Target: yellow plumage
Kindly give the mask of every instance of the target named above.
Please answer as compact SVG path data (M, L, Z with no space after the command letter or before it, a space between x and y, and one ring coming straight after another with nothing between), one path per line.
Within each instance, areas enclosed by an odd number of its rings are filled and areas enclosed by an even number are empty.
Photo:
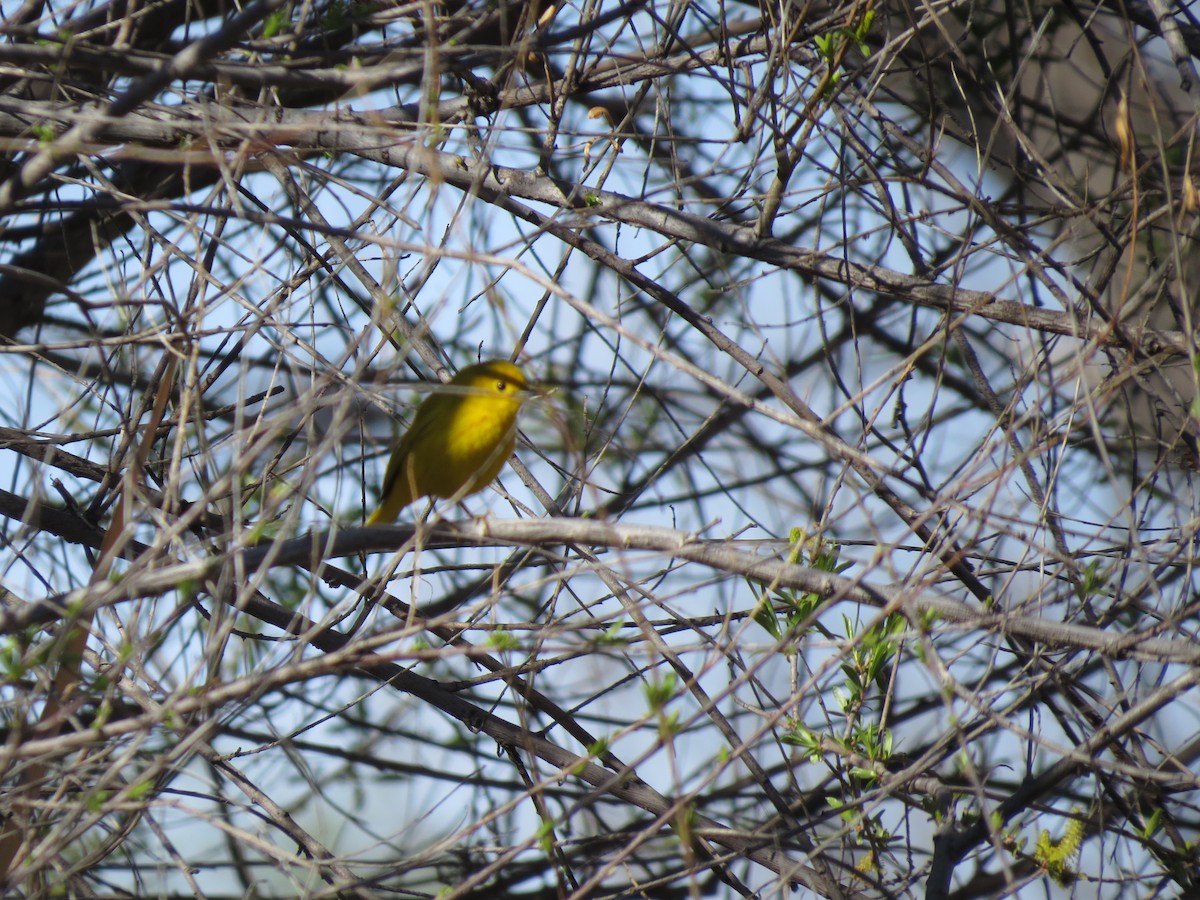
M515 449L517 415L528 396L528 383L522 370L508 361L494 360L463 368L443 389L426 398L418 408L411 426L395 447L386 470L379 508L369 517L367 525L391 523L402 509L422 497L460 498L481 490L494 480Z

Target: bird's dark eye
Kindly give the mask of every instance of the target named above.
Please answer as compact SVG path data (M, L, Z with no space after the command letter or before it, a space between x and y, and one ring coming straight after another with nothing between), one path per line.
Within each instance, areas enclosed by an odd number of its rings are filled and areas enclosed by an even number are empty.
M504 392L507 388L507 383L503 381L498 381L496 384L496 389L500 392Z

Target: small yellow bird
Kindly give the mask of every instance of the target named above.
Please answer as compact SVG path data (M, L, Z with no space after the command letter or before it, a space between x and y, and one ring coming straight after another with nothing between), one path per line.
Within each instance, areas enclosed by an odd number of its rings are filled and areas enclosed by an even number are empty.
M395 446L385 473L379 508L368 518L367 525L392 523L401 510L422 497L459 498L478 492L494 480L514 451L517 417L524 402L530 398L529 384L521 369L506 360L493 360L463 368L445 387L420 403L411 426Z

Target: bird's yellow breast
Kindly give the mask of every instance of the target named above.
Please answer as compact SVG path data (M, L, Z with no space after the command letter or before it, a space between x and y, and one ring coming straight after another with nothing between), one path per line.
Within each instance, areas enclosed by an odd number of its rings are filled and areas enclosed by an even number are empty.
M437 439L425 443L413 459L413 476L419 495L447 498L459 493L470 494L487 486L498 474L515 448L516 419L521 403L486 397L486 402L470 402L471 398L465 398L452 413L453 420Z

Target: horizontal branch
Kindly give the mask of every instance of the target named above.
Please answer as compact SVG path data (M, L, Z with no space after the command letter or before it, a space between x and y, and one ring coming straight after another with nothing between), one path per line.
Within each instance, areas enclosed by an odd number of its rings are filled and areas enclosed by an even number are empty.
M485 190L578 213L577 228L588 228L603 220L645 229L667 238L698 244L719 252L752 258L812 278L818 278L957 316L973 316L1042 333L1064 335L1102 346L1122 346L1125 342L1110 323L1079 316L1072 310L1052 310L998 298L995 294L939 283L877 265L860 264L842 256L801 248L774 238L759 237L750 226L716 220L696 213L581 184L563 183L538 172L489 164L398 138L396 129L410 130L416 123L416 110L398 106L378 113L332 113L284 109L239 109L223 106L192 116L176 110L169 118L131 113L118 118L106 117L95 105L22 102L14 105L0 101L0 135L27 142L30 119L62 130L88 123L88 138L106 145L130 143L186 150L191 164L200 163L214 151L244 150L246 143L289 147L298 152L345 152L395 168L409 170L472 193ZM1194 343L1178 330L1146 330L1138 334L1141 351L1149 355L1188 356Z
M1125 343L1110 324L1066 310L1052 310L998 298L995 294L935 282L878 265L868 265L757 235L749 226L723 222L680 209L578 184L562 184L544 174L490 164L398 140L395 129L412 124L394 117L384 123L375 116L349 117L299 111L276 110L245 118L229 112L202 120L175 118L165 121L134 115L107 122L91 134L94 139L122 143L131 141L180 148L190 140L204 138L204 146L231 150L249 141L290 146L298 151L345 152L397 168L413 171L469 192L484 189L578 213L577 228L593 227L598 219L646 229L666 238L702 245L716 251L755 259L810 278L818 278L957 316L975 316L1037 332L1067 336L1101 346L1120 346ZM1149 355L1188 356L1192 342L1180 331L1147 329L1138 335L1141 351ZM0 110L0 135L19 135L28 129L23 118ZM56 106L58 121L64 126L90 115L85 109L66 117ZM207 153L191 146L191 163L201 162Z
M657 817L657 827L671 827L685 815L694 834L765 867L788 882L802 884L822 897L866 897L837 884L827 873L792 859L778 848L778 835L774 829L762 834L730 827L696 812L690 797L670 798L657 792L626 765L614 771L475 705L441 683L408 670L375 652L378 644L393 642L394 634L356 640L305 618L295 611L252 594L236 600L239 612L286 631L323 652L319 657L295 661L239 679L207 685L202 692L186 688L152 705L140 714L95 725L90 728L44 738L32 738L0 747L0 767L9 767L17 759L59 756L196 715L211 716L215 710L289 685L353 671L418 698L504 746L536 755L557 769L544 775L549 783L573 776L612 796L646 811ZM411 539L416 528L349 529L333 540L329 534L319 534L219 557L197 565L187 563L127 573L120 583L102 591L83 589L60 599L61 607L50 601L30 605L61 616L68 609L93 611L121 594L142 590L154 582L162 592L173 588L159 576L171 573L222 582L227 565L256 569L262 565L312 565L316 546L335 556L355 552L350 544L399 532ZM429 531L458 545L472 530L448 527Z
M547 547L571 543L617 551L649 551L693 562L768 586L811 592L831 602L849 601L882 609L902 610L919 622L931 617L984 632L1035 642L1049 649L1075 649L1099 654L1107 658L1200 665L1200 646L1189 640L1174 640L1136 631L1112 633L1103 629L1040 618L1019 611L1003 612L1004 597L997 598L996 609L985 609L945 597L907 591L903 586L872 584L744 550L736 540L705 539L663 527L617 524L586 519L551 517L527 520L491 519L427 528L411 526L351 528L333 532L319 532L283 542L241 550L204 560L140 568L136 560L120 582L77 590L64 595L0 611L0 634L54 621L64 610L108 606L134 598L154 596L214 579L230 566L249 573L263 565L312 567L316 560L394 549L419 537L422 545L430 548L481 545Z

